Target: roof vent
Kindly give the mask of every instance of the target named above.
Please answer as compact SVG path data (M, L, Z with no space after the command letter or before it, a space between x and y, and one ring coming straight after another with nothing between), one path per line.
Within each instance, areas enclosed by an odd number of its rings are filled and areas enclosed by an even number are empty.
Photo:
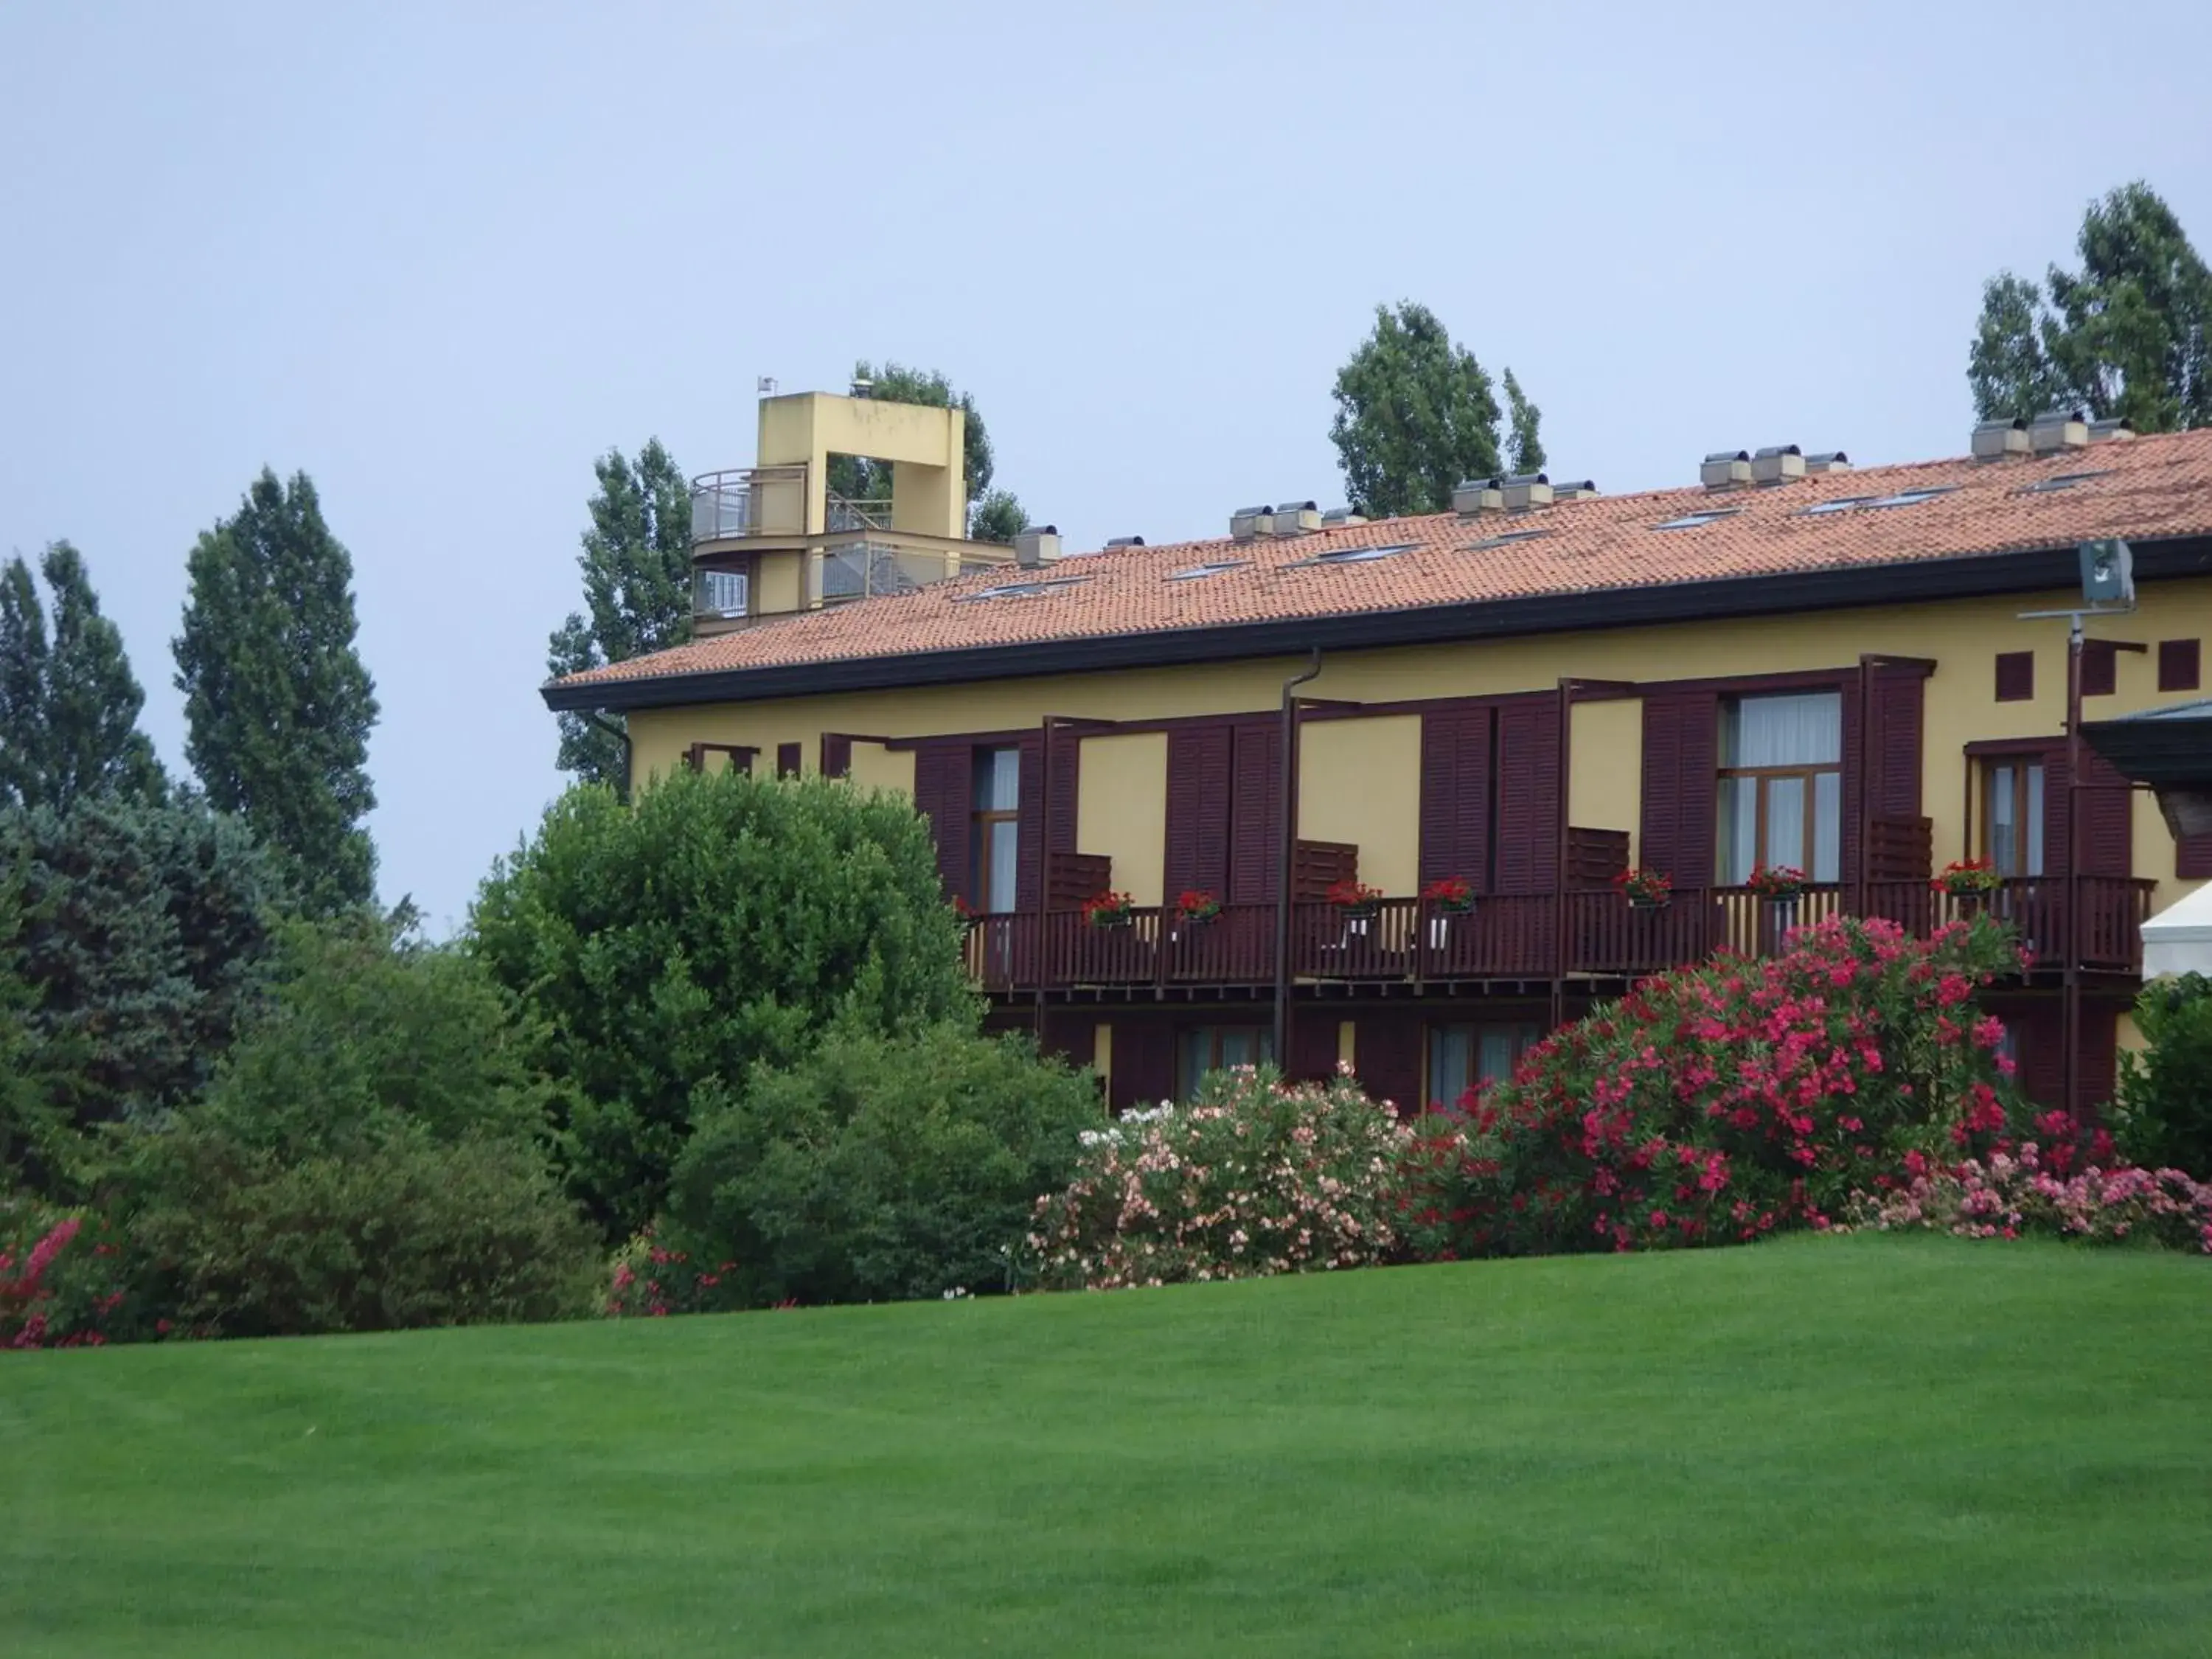
M1296 536L1321 529L1322 519L1316 503L1312 501L1294 501L1277 504L1273 515L1273 532L1279 537Z
M1851 465L1846 453L1840 451L1819 453L1805 457L1805 470L1809 474L1846 473L1851 471Z
M1553 491L1547 474L1538 471L1506 477L1498 481L1504 505L1507 510L1517 511L1552 504Z
M1761 447L1752 456L1751 471L1753 482L1762 484L1778 484L1804 476L1805 465L1802 450L1796 444Z
M1060 537L1054 525L1024 527L1014 538L1017 564L1028 568L1056 562L1061 556Z
M1247 541L1273 534L1273 507L1265 504L1237 509L1231 517L1231 537L1237 541Z
M1109 539L1104 545L1108 550L1133 547L1142 547L1146 544L1143 536L1130 536Z
M2106 441L2131 440L2136 434L2125 418L2116 416L2089 422L2087 429L2089 441L2094 443Z
M1552 487L1554 501L1565 501L1595 495L1599 493L1593 480L1584 479L1562 481L1553 483Z
M1368 522L1367 519L1350 507L1341 507L1325 510L1322 515L1323 528L1337 528L1354 526Z
M1700 483L1709 489L1727 489L1751 483L1753 477L1751 458L1748 451L1709 453L1700 467Z
M1452 492L1452 505L1454 511L1462 515L1472 515L1485 512L1503 510L1504 500L1500 478L1462 481Z
M2026 420L2015 417L1982 422L1973 428L1971 452L1975 459L1984 461L2000 460L2013 455L2027 453L2030 446Z
M2089 440L2086 415L2081 410L2051 410L2038 412L2028 429L2031 452L2039 455L2087 447Z

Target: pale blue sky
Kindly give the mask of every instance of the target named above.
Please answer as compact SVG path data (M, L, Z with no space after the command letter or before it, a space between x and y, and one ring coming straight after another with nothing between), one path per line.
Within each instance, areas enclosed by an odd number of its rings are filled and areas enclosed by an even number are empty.
M1962 452L1970 418L1962 362L1984 276L2064 258L2088 198L2143 175L2212 249L2212 9L2199 3L1753 7L1396 5L956 6L17 4L0 8L0 552L68 536L82 549L150 696L145 724L173 765L183 738L171 660L189 546L266 465L310 471L356 563L363 649L384 707L372 749L384 896L411 892L442 927L557 790L552 724L537 697L549 631L576 601L575 549L595 453L659 434L690 472L750 461L755 377L836 388L857 356L939 366L980 400L1007 485L1079 544L1218 533L1236 505L1295 495L1342 499L1328 430L1332 374L1384 299L1428 302L1492 370L1511 364L1542 408L1553 467L1614 489L1688 482L1707 449L1791 441L1878 462Z

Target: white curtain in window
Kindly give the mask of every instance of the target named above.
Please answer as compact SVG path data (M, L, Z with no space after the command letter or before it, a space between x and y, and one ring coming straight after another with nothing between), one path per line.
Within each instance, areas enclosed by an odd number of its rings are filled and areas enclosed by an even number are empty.
M1462 1025L1431 1028L1429 1061L1428 1100L1449 1109L1455 1107L1471 1083L1469 1029Z
M1723 722L1722 765L1725 767L1758 767L1836 764L1841 759L1841 696L1837 691L1743 697L1731 704Z
M1016 908L1018 846L1018 825L1014 821L1000 820L988 825L989 838L987 870L988 890L983 908L993 914L1010 913Z
M2027 875L2041 876L2045 870L2045 768L2040 764L2030 764L2027 773Z
M1840 832L1841 829L1840 773L1825 772L1814 775L1814 824L1813 866L1808 874L1817 882L1840 882Z

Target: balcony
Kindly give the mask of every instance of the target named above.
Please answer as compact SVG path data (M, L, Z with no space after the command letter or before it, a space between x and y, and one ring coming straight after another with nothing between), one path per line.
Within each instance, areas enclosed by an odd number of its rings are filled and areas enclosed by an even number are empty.
M1722 950L1753 957L1775 953L1789 929L1849 912L1852 889L1825 884L1784 906L1741 887L1679 892L1668 908L1638 911L1611 889L1550 894L1483 897L1471 914L1447 915L1413 899L1383 900L1374 916L1355 920L1334 905L1303 902L1291 907L1291 976L1299 983L1414 987L1572 980L1596 987L1699 962ZM1275 906L1227 905L1212 921L1194 925L1164 909L1138 909L1126 928L1092 928L1078 909L986 915L965 941L969 974L990 993L1265 987L1274 981ZM2042 969L2066 962L2065 882L2060 878L2012 879L1980 902L1935 894L1923 880L1867 883L1865 910L1922 936L1978 908L2012 925ZM2083 876L2076 963L2084 971L2130 974L2140 969L2140 927L2149 913L2153 881Z
M702 475L693 480L690 491L691 541L695 547L702 544L757 536L797 536L805 534L807 467L801 465L729 470Z

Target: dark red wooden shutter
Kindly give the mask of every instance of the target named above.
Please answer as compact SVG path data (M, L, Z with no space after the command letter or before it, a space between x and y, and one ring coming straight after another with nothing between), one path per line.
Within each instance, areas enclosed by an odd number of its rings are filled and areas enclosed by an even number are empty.
M2034 653L2031 651L1997 653L1995 659L1995 700L2000 702L2032 701L2034 695Z
M1701 889L1714 884L1717 869L1716 839L1718 708L1717 695L1710 692L1674 692L1648 696L1644 704L1643 781L1639 864L1672 875L1678 889Z
M1487 707L1432 711L1423 715L1419 823L1419 874L1424 884L1455 875L1467 879L1477 891L1488 891L1492 710Z
M934 743L920 745L915 753L915 804L930 821L937 846L939 872L947 896L973 901L969 830L972 808L973 747L964 743Z
M2160 692L2191 691L2201 689L2201 642L2196 639L2160 641L2157 648L2157 683Z
M1497 712L1496 891L1501 894L1549 893L1556 885L1559 847L1559 705L1556 696L1547 694L1504 703Z
M2112 695L2116 689L2118 652L2111 641L2092 640L2084 641L2081 668L2081 690L2084 696Z
M2008 1011L2000 1017L2014 1033L2018 1054L2018 1082L2032 1101L2046 1107L2061 1103L2064 1092L2063 1006L2057 998L2046 998Z
M2105 758L2084 744L2082 777L2078 819L2083 837L2080 869L2084 875L2124 878L2132 874L2132 792L2127 780Z
M1417 1115L1423 1109L1422 1089L1424 1027L1419 1014L1409 1009L1363 1012L1357 1018L1354 1049L1354 1070L1363 1087L1371 1100L1391 1103L1401 1115Z
M1042 733L1023 737L1018 743L1016 908L1023 913L1039 913L1043 908L1043 858L1045 845L1046 811Z
M819 755L820 769L824 775L833 777L849 777L851 771L852 738L842 734L823 733L820 738Z
M777 749L777 777L790 778L800 775L802 769L803 745L799 742L780 743Z
M1291 1055L1285 1073L1295 1081L1324 1080L1334 1073L1339 1056L1339 1016L1329 1009L1308 1007L1294 1011L1290 1045Z
M2081 1008L2081 1026L2078 1091L2072 1106L2078 1117L2087 1121L2100 1115L2097 1109L2111 1103L2117 1084L2118 1010L2111 1005L2086 1000Z
M1225 898L1228 884L1231 749L1231 727L1224 724L1171 728L1168 747L1164 882L1169 903L1182 891L1200 889Z
M2212 878L2212 832L2180 836L2176 842L2175 876L2181 879L2200 879Z
M1864 684L1846 684L1843 696L1843 775L1842 875L1852 880L1861 866L1862 789L1865 817L1874 819L1916 819L1921 817L1925 680L1929 671L1925 665L1879 664L1868 670ZM1861 730L1861 702L1864 705L1864 731Z
M1273 720L1238 724L1234 733L1234 789L1230 814L1229 901L1238 903L1269 902L1276 898L1279 878L1282 801L1279 726Z
M1175 1091L1175 1054L1173 1030L1165 1018L1116 1018L1112 1022L1109 1104L1115 1112L1153 1106L1173 1097Z
M1073 730L1054 729L1048 738L1049 776L1046 781L1048 796L1044 805L1045 855L1048 864L1079 851L1078 829L1079 791L1080 738Z

